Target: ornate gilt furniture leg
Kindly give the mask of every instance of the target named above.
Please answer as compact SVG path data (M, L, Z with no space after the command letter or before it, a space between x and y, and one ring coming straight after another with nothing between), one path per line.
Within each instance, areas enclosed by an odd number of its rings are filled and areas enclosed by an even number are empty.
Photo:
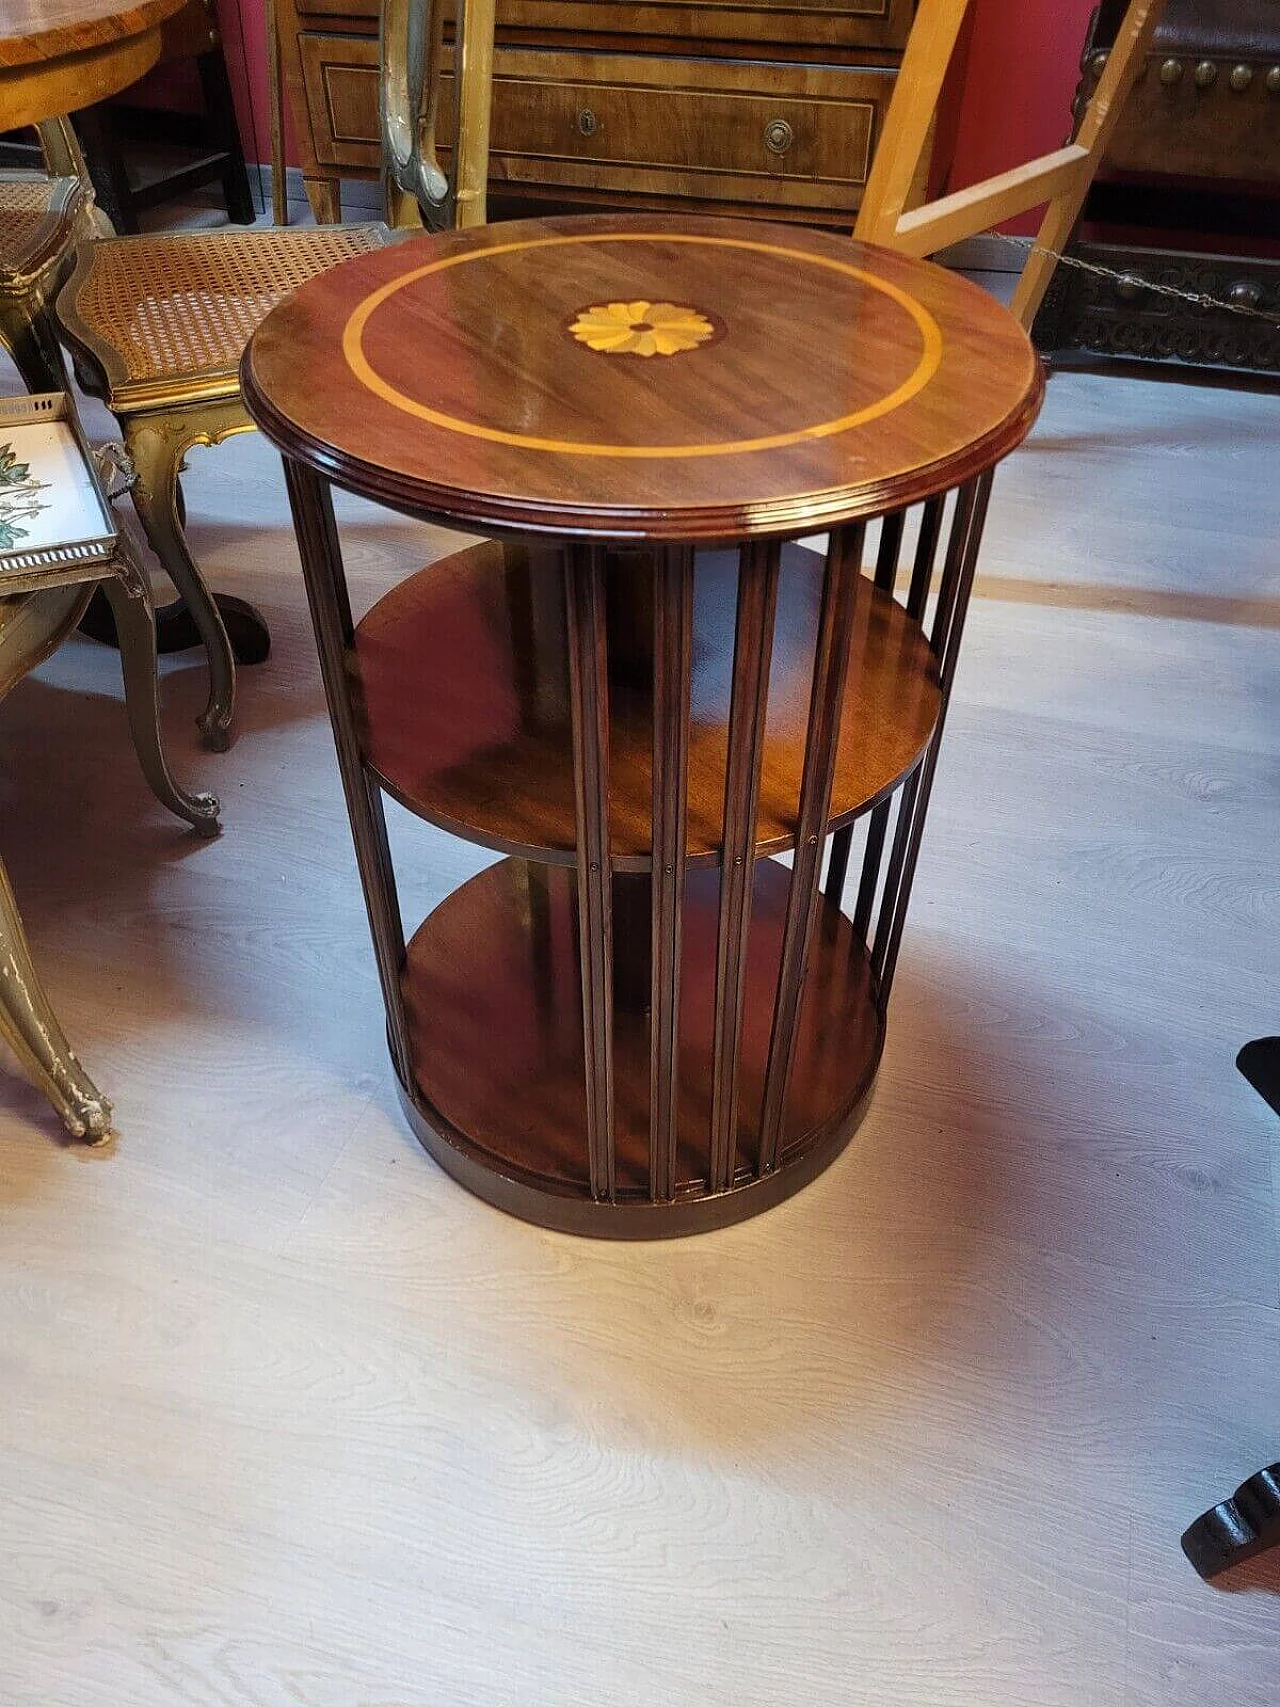
M111 1128L111 1108L86 1073L68 1044L34 968L7 872L0 861L0 1031L35 1084L42 1088L72 1136L103 1139ZM0 698L50 655L73 629L88 596L88 587L62 586L0 600Z
M71 1136L100 1142L110 1134L112 1110L71 1049L54 1014L33 965L5 865L0 860L0 1032L35 1083L43 1089Z
M178 507L178 468L184 453L196 443L212 443L247 426L238 404L220 411L227 423L220 433L213 422L200 429L200 412L179 411L124 418L124 440L138 476L132 488L133 500L148 540L192 616L208 656L210 684L207 706L197 721L206 745L213 751L226 751L230 744L235 692L235 662L224 619L189 549Z
M123 536L118 544L117 574L102 583L114 617L119 645L128 716L134 745L146 780L158 800L203 835L212 837L218 833L219 802L213 794L203 791L188 793L173 778L163 748L159 719L156 634L152 602L146 577Z
M0 699L75 629L96 586L102 585L114 609L121 642L127 712L144 775L161 803L206 835L216 832L217 802L211 795L184 791L175 782L163 754L158 717L155 640L148 583L126 540L119 535L94 459L84 439L69 395L59 393L0 400ZM110 1107L80 1067L52 1013L35 973L7 878L0 867L0 1030L74 1135L100 1139L110 1128Z

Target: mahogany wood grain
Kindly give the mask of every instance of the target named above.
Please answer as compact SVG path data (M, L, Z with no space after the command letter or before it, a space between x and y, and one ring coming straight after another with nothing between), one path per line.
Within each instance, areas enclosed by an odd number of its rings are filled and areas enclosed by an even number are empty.
M548 1194L591 1201L574 877L567 870L507 860L479 874L439 906L409 943L403 988L418 1099L432 1110L432 1125L465 1154L482 1157L502 1178ZM795 1066L782 1126L781 1157L791 1164L836 1132L846 1136L874 1077L883 1038L867 958L843 915L823 903L797 1028ZM708 1177L719 877L714 871L689 872L684 891L684 946L679 1013L679 1084L673 1190L676 1201L704 1193ZM754 1167L772 1008L789 888L789 873L773 861L756 865L741 1047L733 1171L748 1214L756 1204L740 1187ZM650 1054L646 983L634 1002L622 999L621 981L614 1021L616 1194L618 1203L648 1201L650 1190ZM616 908L644 916L650 903L648 878L617 877ZM540 954L531 953L531 930L545 936Z
M555 570L492 542L469 548L402 582L374 606L357 627L354 658L361 737L367 759L392 793L420 816L497 849L567 864L575 859L573 774L564 615ZM936 662L919 628L889 596L866 581L858 603L831 804L831 824L843 823L890 790L920 756L940 709ZM784 849L794 841L822 575L821 557L788 544L780 571L758 808L751 812L756 852ZM702 551L696 561L686 829L687 858L695 865L718 861L723 837L738 570L736 553ZM647 868L652 837L652 680L648 632L628 633L621 619L632 608L644 613L647 570L636 554L610 553L608 569L616 595L610 622L610 815L613 864L626 870ZM734 799L745 786L749 754L735 766Z
M1024 333L986 292L932 265L817 232L720 220L591 216L516 223L414 240L359 259L310 281L265 319L245 354L242 383L251 414L280 447L357 491L416 515L496 531L699 540L796 533L897 508L957 484L1007 454L1026 434L1042 401L1043 373ZM587 309L631 302L689 308L712 332L669 355L590 346L571 330Z

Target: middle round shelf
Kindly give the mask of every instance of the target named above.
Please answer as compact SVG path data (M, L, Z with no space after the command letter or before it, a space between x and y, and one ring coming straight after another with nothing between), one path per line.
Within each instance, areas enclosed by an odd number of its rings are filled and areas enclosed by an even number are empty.
M557 552L485 541L436 562L395 586L356 627L354 695L366 759L389 793L418 816L476 843L547 864L575 862L574 786L563 581ZM828 828L840 827L886 796L915 764L933 732L940 702L936 661L919 627L891 597L867 580L859 597ZM610 727L609 780L612 863L619 870L648 870L652 831L652 558L640 549L609 550L607 620ZM782 548L756 836L758 854L778 852L794 844L823 568L821 556L793 543ZM738 579L737 551L699 550L694 569L691 704L688 767L687 855L690 865L714 865L720 855Z

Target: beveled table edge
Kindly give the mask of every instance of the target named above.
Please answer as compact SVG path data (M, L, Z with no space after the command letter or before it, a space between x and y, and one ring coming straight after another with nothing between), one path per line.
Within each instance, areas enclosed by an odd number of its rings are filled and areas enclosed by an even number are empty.
M918 466L900 477L752 504L679 508L574 505L572 501L552 505L434 485L341 452L300 428L258 388L253 367L254 342L251 338L239 365L243 403L256 425L283 454L314 469L341 488L387 506L413 519L498 537L607 538L611 540L731 544L754 538L793 539L849 522L871 519L947 492L999 463L1026 438L1043 405L1046 384L1043 362L1033 351L1032 381L1020 406L999 424L952 455Z

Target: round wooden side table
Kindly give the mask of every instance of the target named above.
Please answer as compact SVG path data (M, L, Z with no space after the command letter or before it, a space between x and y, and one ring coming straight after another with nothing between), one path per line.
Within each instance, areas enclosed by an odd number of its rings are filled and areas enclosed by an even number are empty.
M832 236L730 220L602 216L522 222L417 240L352 261L308 283L266 319L246 352L242 378L249 411L282 452L387 1012L390 1047L409 1119L424 1146L457 1180L500 1207L553 1228L612 1237L670 1236L725 1225L781 1200L818 1174L845 1145L867 1105L883 1043L885 1015L995 463L1025 437L1043 396L1040 366L1017 322L978 288L933 266ZM491 536L397 584L357 625L347 595L329 482L412 515ZM427 821L506 855L439 905L405 945L382 811L383 790ZM841 902L856 855L851 913Z

